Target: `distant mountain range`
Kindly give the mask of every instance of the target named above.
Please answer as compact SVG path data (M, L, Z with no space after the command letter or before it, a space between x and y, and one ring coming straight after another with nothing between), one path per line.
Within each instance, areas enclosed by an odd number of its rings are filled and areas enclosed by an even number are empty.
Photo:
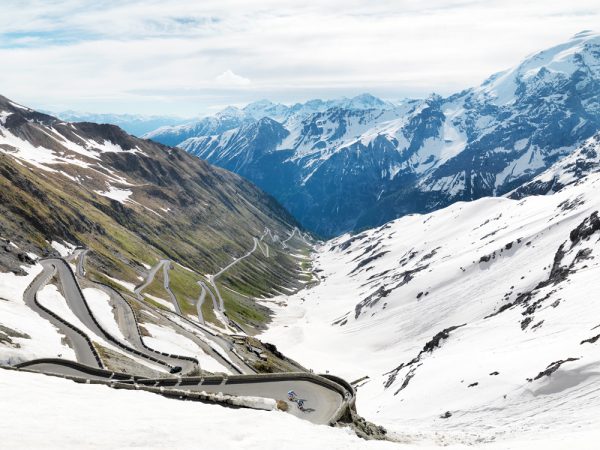
M110 124L118 126L132 135L139 137L151 131L164 126L177 126L190 120L171 116L154 116L123 114L103 114L73 111L68 111L57 112L43 111L46 113L57 117L65 121L72 122L88 122L100 124Z
M144 137L166 145L177 146L189 138L218 135L230 130L255 123L266 117L284 123L295 118L303 117L322 112L334 108L340 108L356 110L379 109L392 109L396 107L393 103L387 102L368 94L363 94L352 98L344 98L332 100L315 99L289 106L279 103L274 103L266 99L253 102L242 108L230 106L212 116L174 126L165 126L145 134Z
M479 86L445 97L434 95L422 100L409 100L394 104L366 94L353 98L329 101L315 100L290 106L264 101L253 103L242 109L232 108L193 124L162 128L144 136L157 141L178 146L201 158L242 175L276 197L306 227L326 237L378 225L406 214L432 211L457 201L504 195L527 182L600 130L600 35L583 31L565 43L532 55L513 68L492 76Z

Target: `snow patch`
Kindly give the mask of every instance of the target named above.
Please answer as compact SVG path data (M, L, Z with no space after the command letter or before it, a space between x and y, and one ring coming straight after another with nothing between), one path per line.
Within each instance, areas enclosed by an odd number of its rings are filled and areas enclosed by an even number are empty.
M132 194L132 191L128 189L120 189L110 185L108 191L94 191L98 194L119 202L123 204L127 201Z
M57 241L52 241L51 244L52 248L56 250L60 255L60 256L64 258L69 256L73 251L76 247L76 245L68 243L61 243Z
M125 337L121 331L116 320L113 308L110 303L110 296L102 290L94 288L85 288L82 292L94 316L101 326L109 335L126 345L129 345Z
M162 298L154 296L145 292L143 295L148 298L161 305L172 311L175 311L175 308L172 302Z
M111 277L105 274L106 277L117 284L132 292L134 292L136 285L132 283L126 281Z
M21 267L28 272L26 276L18 276L11 273L0 273L0 325L25 336L18 337L7 335L12 343L0 338L0 364L12 365L34 359L63 357L69 359L75 359L75 355L72 349L62 342L63 335L59 333L58 329L26 306L23 300L23 294L29 285L42 270L42 265L36 265L32 267ZM9 331L0 329L0 337Z

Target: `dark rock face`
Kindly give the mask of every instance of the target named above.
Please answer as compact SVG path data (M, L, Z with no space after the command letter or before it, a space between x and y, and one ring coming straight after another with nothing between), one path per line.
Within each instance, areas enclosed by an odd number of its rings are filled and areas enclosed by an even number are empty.
M595 211L578 226L578 227L571 231L569 236L572 246L584 240L588 240L591 235L600 230L600 219L598 216L598 211Z
M600 133L596 133L581 146L570 155L559 161L554 165L545 173L522 185L510 194L510 198L519 199L529 195L546 195L561 191L567 186L577 183L583 178L590 174L600 172ZM566 205L566 207L573 207L573 204Z
M457 201L470 201L484 196L503 195L526 183L600 130L600 75L597 68L600 60L600 38L580 37L562 45L573 48L573 53L557 72L552 64L560 53L559 47L541 52L510 71L492 77L480 86L445 98L434 95L423 101L409 101L393 110L385 109L376 102L370 102L371 108L355 109L350 105L339 105L301 117L255 121L219 135L191 139L179 144L189 152L250 179L278 199L304 226L325 237L372 227L406 214L429 212ZM515 198L557 188L555 183L545 181L516 192ZM592 152L572 167L575 175L590 171Z
M600 334L597 335L592 337L584 340L582 340L580 344L584 344L587 343L592 344L596 342L600 339Z
M421 361L425 354L431 353L436 349L440 347L442 341L450 337L450 333L466 325L465 324L449 327L439 332L430 339L424 346L417 356L407 363L403 363L391 371L387 373L388 379L384 387L388 388L394 383L398 375L402 369L409 368L401 386L395 393L394 396L407 387L409 382L413 378L418 367L423 363Z
M564 360L555 361L548 365L548 367L533 378L533 380L537 380L545 376L549 376L557 370L565 363L575 361L579 359L580 358L571 357Z
M463 325L453 326L445 329L438 333L429 341L425 345L422 352L429 352L431 353L434 349L439 347L441 341L447 339L450 335L451 332L466 325L465 324L461 324Z

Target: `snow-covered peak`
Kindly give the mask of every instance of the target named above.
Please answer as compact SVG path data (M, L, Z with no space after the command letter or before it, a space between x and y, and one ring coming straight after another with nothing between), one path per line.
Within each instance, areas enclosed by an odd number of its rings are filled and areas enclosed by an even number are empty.
M288 124L292 127L311 115L321 113L333 109L346 109L352 111L377 110L390 110L398 107L392 103L385 101L368 93L364 93L351 98L344 97L330 100L314 99L294 104L290 106L264 99L250 103L242 108L234 106L229 106L212 116L208 116L201 119L173 126L164 126L144 134L144 138L151 139L166 145L181 146L183 142L193 138L220 134L261 119L267 117L283 124Z
M264 117L269 117L278 121L282 121L294 116L304 117L311 114L322 112L332 108L341 108L354 110L377 109L389 109L394 108L394 104L383 100L368 93L364 93L351 98L344 97L330 100L312 99L302 103L297 103L291 106L273 102L266 99L260 100L249 104L242 109L245 113L257 119Z
M383 100L368 93L364 93L341 102L340 106L351 109L387 109L392 108L395 106L391 103Z
M237 107L233 106L228 106L214 115L219 118L236 118L243 119L248 117L248 114L243 110Z
M589 31L578 33L568 41L534 54L527 58L520 64L510 69L493 75L484 82L479 88L475 89L476 94L492 101L497 105L502 106L514 103L517 99L517 89L523 89L532 90L559 80L570 78L575 72L580 71L590 75L596 79L600 77L600 34Z
M257 120L265 117L269 117L277 120L281 120L286 117L289 111L289 107L285 105L274 103L267 99L263 99L249 104L243 108L244 112Z

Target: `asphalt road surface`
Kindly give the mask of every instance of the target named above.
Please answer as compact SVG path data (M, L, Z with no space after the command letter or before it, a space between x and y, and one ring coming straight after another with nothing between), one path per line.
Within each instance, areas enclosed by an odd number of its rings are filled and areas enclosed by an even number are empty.
M43 267L42 271L27 288L24 294L24 301L29 307L58 328L62 334L66 336L75 352L77 360L82 363L90 366L99 367L96 357L85 338L64 323L48 313L36 303L35 299L38 291L44 287L56 272L55 266L50 261L41 261Z
M259 397L285 401L289 404L287 413L316 424L328 424L338 409L343 405L344 397L336 390L326 385L297 374L290 374L289 379L277 380L275 376L265 374L251 380L247 380L242 377L231 376L216 380L196 377L182 378L177 381L160 379L153 380L145 379L138 380L139 384L196 392L219 393L230 395ZM73 376L89 379L108 380L109 378L65 365L48 362L33 362L26 365L25 369L50 374ZM304 410L299 409L296 402L288 400L288 393L292 389L297 395L297 399L304 399Z
M208 385L204 384L191 386L186 385L179 387L187 390L208 392L242 396L253 396L283 400L288 402L288 413L317 424L326 424L343 402L343 397L338 392L313 382L304 380L266 381L259 381L247 383L236 382L235 377L230 377L225 384L215 385ZM304 411L300 410L296 403L288 401L287 392L294 390L299 399L304 399Z
M327 424L344 403L344 396L320 377L316 378L301 374L290 374L286 380L276 375L264 374L250 378L227 376L220 378L178 378L177 385L173 387L173 378L158 380L140 380L139 383L191 391L260 397L286 401L288 405L288 413L316 424ZM107 334L96 322L67 263L61 259L40 260L43 270L26 290L24 298L27 305L55 325L67 336L75 351L78 362L91 367L100 367L94 352L85 338L40 307L36 302L35 295L56 273L61 284L62 291L69 307L87 329L98 336L106 338ZM164 317L171 321L180 333L195 341L208 352L215 352L214 357L224 365L232 368L234 372L253 373L253 369L232 351L231 344L227 339L175 313L163 313ZM144 346L133 311L119 293L106 286L97 285L109 294L117 312L117 322L126 339L135 349L151 358L161 359L165 364L185 366L187 361L157 355ZM64 362L46 362L30 364L26 369L51 374L82 377L87 379L110 380L110 375L74 367ZM158 270L163 266L165 287L169 293L168 260L161 260L150 272L146 280L135 292L139 295L141 291L151 283ZM210 281L214 285L214 279L239 261L256 251L259 242L255 237L253 249L218 272ZM202 293L198 304L200 308L208 290L215 307L220 306L209 287L201 283ZM291 390L295 391L298 399L304 400L304 410L299 409L296 403L288 400L287 392ZM83 260L87 251L81 249L77 255L77 273L84 274Z
M81 292L70 268L64 260L60 259L48 259L40 261L45 270L56 270L61 284L62 292L69 308L82 323L94 334L103 341L104 338L115 345L114 340L120 341L119 339L110 335L104 329L100 328L94 319L91 311ZM140 357L145 358L160 366L161 365L153 360L158 360L171 368L178 366L182 367L184 372L194 369L196 366L195 362L181 359L164 357L156 352L147 349L142 343L133 313L127 318L124 307L117 309L123 314L122 321L127 324L127 334L133 341L135 346L133 349L140 353L131 352L133 346L127 345L119 347L126 353L130 353L135 357ZM78 361L84 362L78 358Z

